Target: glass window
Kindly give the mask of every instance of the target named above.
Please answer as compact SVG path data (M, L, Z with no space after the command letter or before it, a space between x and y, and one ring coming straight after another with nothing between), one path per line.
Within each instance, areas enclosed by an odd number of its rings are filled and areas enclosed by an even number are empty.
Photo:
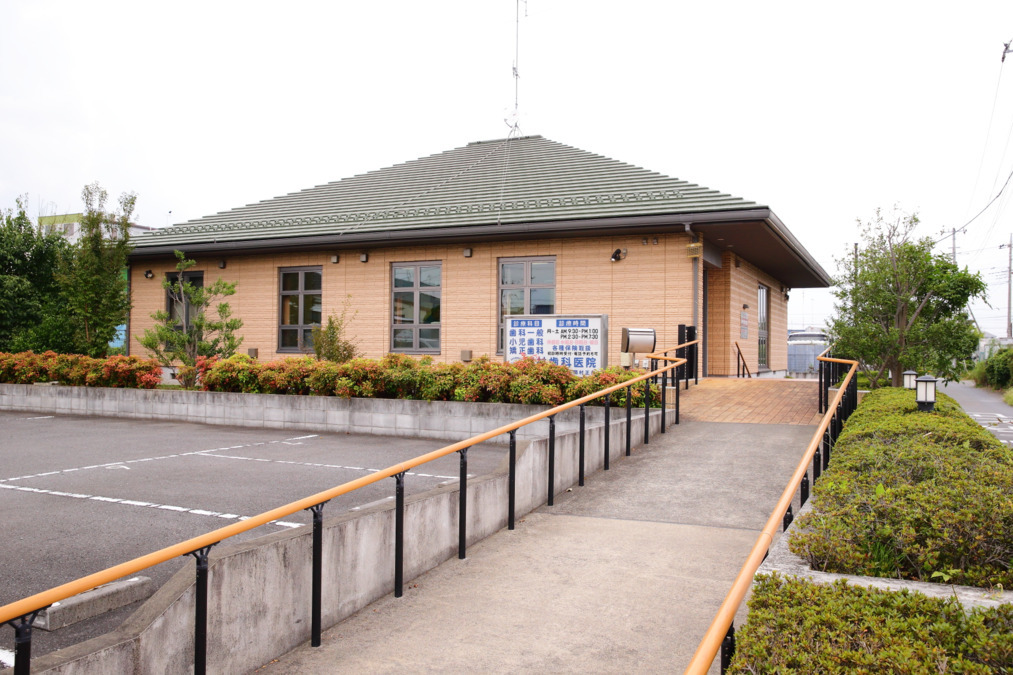
M322 267L307 267L303 268L288 268L280 270L279 352L307 352L312 350L312 328L321 324L322 314Z
M442 267L440 263L421 263L401 263L393 265L392 274L391 351L419 353L440 353Z
M500 289L499 327L497 349L502 353L503 337L503 329L506 316L533 314L556 314L555 287L555 266L556 262L554 257L534 257L532 258L500 259Z
M166 309L174 321L178 330L186 330L190 325L192 318L191 309L184 295L174 290L166 290ZM183 282L197 288L203 288L203 272L183 272ZM179 272L167 274L167 279L174 284L179 280Z

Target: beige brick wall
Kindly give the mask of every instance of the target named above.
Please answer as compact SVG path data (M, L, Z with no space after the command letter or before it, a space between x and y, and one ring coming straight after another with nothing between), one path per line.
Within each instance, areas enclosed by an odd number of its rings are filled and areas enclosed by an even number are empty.
M332 252L199 257L194 270L205 272L205 285L220 277L238 283L237 293L229 299L234 315L244 320L242 351L257 347L261 360L277 357L279 269L286 267L320 266L323 273L323 314L339 313L346 296L351 296L350 328L365 356L379 357L389 351L391 303L391 263L434 261L442 262L441 354L433 358L439 361L459 361L461 350L471 350L474 356L495 354L498 319L498 262L501 257L556 256L556 312L570 314L607 314L609 318L609 363L618 364L622 327L648 327L657 329L659 347L676 345L678 323L692 324L692 264L685 251L690 237L679 234L642 236L626 236L370 249L368 263L359 262L359 250L340 251L338 264L330 263ZM164 293L159 281L176 268L172 258L133 263L131 277L134 307L130 327L132 354L144 352L134 338L152 326L151 312L164 307ZM711 341L725 337L718 329L734 298L720 300L720 283L710 279ZM737 293L746 293L750 277L736 275ZM625 260L613 263L609 256L616 248L628 251ZM712 368L719 368L718 349L711 349ZM755 304L755 279L748 302ZM145 269L154 271L154 279L144 279ZM698 285L698 301L702 307L702 281ZM733 329L737 335L739 315L735 312ZM217 262L224 257L227 268L219 270ZM472 248L472 257L463 256L464 247ZM772 293L772 309L779 294ZM697 266L702 279L703 264Z
M787 366L787 304L780 281L729 251L722 255L722 268L708 269L709 316L708 373L712 375L734 375L736 371L736 342L741 350L751 372L755 374L758 366L758 328L757 315L758 285L762 283L769 288L768 298L770 306L768 348L769 370L785 370ZM747 312L748 338L741 338L740 314ZM750 306L744 311L743 305Z

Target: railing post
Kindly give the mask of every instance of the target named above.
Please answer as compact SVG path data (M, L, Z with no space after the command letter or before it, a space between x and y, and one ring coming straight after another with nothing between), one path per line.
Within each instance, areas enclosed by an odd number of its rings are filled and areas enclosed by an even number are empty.
M735 637L734 622L732 622L721 645L720 658L720 670L723 675L730 666L735 650Z
M516 476L516 430L509 431L509 468L508 491L508 530L515 530L515 498Z
M458 555L459 559L465 559L466 555L467 517L467 470L468 464L467 455L469 448L464 448L458 451L460 458L459 487L460 485L459 502L459 550Z
M787 531L788 528L793 521L793 513L792 506L790 503L783 518L783 531Z
M803 477L800 487L800 508L805 504L809 497L810 489L810 484L808 476L808 472L806 472Z
M398 598L403 596L403 564L404 542L404 485L405 471L394 475L396 482L395 527L395 563L394 596Z
M633 384L629 384L626 389L626 455L629 456L631 452L632 398L633 393L632 388Z
M658 361L654 358L651 358L650 364L651 372L656 374L654 374L651 379L652 383L657 383L658 377L656 373Z
M820 478L822 467L822 457L820 449L822 444L818 445L813 457L813 484Z
M661 433L667 433L666 426L666 404L667 406L666 398L667 398L666 394L669 370L667 369L662 373L661 396Z
M649 442L649 420L651 396L651 384L649 380L643 381L645 389L644 396L644 443L646 446ZM629 447L627 450L627 455L629 455Z
M194 643L194 675L204 675L206 671L207 623L207 593L209 570L209 554L211 549L215 544L210 545L187 554L193 556L196 562L196 585Z
M699 349L698 351L699 344L694 344L690 346L689 355L689 369L693 376L694 384L699 384L699 368L698 363ZM697 329L695 325L691 325L686 328L685 342L695 342L697 338ZM687 389L688 387L689 373L687 373Z
M607 472L610 468L610 407L611 393L605 396L604 407L604 457L603 470Z
M327 502L323 502L306 509L311 511L313 518L311 592L311 647L317 647L321 646L322 622L322 526L323 519L322 514L324 506Z
M29 675L31 666L31 649L33 624L39 613L47 608L41 608L29 614L21 616L17 621L13 620L7 622L15 631L14 675Z
M822 361L817 361L818 383L818 388L817 392L818 396L818 411L820 414L824 413L823 397L824 385L824 369L825 363Z
M579 467L578 486L584 486L585 474L585 429L586 423L585 404L580 404L579 409Z
M554 490L555 452L555 427L554 416L548 416L549 428L548 457L548 476L547 480L548 488L547 505L550 506L554 505Z
M822 469L824 470L828 467L830 456L830 429L828 425L828 429L824 432L823 443L823 450Z
M675 423L676 425L680 424L680 377L678 369L675 370L675 387L674 385L675 392Z

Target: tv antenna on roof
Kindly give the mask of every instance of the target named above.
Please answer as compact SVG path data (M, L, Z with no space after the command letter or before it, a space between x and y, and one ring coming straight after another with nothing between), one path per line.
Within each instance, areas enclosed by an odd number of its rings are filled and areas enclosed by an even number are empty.
M523 1L525 5L525 16L527 16L527 0L516 0L515 13L515 57L512 68L512 74L514 79L515 89L515 98L513 111L504 121L511 130L509 135L510 137L519 134L519 41L520 4Z
M1013 40L1010 42L1004 43L1004 50L1002 56L1001 62L1004 62L1007 54L1013 53L1013 49L1010 48L1010 45L1013 44Z

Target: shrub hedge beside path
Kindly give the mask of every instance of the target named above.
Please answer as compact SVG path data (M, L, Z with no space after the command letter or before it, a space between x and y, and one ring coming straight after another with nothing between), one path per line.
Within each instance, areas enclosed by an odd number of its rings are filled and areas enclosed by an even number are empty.
M810 511L796 519L788 532L790 549L817 570L854 575L888 577L1007 590L1013 588L1013 452L967 416L952 399L940 394L934 413L918 412L912 391L883 389L868 393L844 426L828 468L813 487ZM902 673L1013 673L1013 605L966 611L956 597L940 599L906 591L892 592L859 587L842 581L829 585L774 574L755 577L747 622L738 635L731 673L790 672L821 673L881 672Z
M378 360L359 358L340 364L308 357L283 359L261 363L245 355L235 355L226 359L199 359L198 366L202 387L207 391L332 396L348 398L397 398L423 400L536 404L553 406L584 396L643 374L643 370L626 370L616 367L604 369L585 377L576 377L565 367L527 357L511 364L482 356L469 363L434 363L431 358L417 359L406 355L391 353ZM632 405L643 406L645 383L632 384ZM625 405L626 389L611 394L611 404ZM651 385L651 405L660 406L660 387ZM604 405L603 398L593 404Z
M119 355L104 359L75 354L60 354L49 351L39 354L31 352L14 353L0 353L0 383L29 384L43 382L56 382L66 385L78 386L151 389L161 383L162 370L155 360Z

